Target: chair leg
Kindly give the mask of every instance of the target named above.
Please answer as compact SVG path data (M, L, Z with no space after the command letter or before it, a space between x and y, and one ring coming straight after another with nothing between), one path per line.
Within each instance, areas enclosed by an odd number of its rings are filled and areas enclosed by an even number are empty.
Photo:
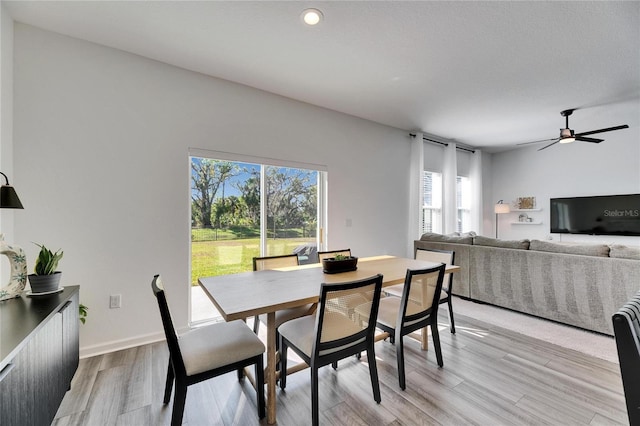
M287 365L287 353L288 347L281 335L279 339L280 341L280 372L279 381L280 387L283 391L286 387Z
M186 399L187 393L187 386L177 381L176 383L175 390L173 409L172 413L171 426L181 426L182 422Z
M265 409L264 379L264 364L262 355L260 355L257 360L255 366L256 386L257 398L258 414L260 419L264 418L266 414Z
M315 366L311 366L311 388L312 410L312 426L319 426L319 413L318 390L318 370Z
M436 354L437 362L440 367L443 367L443 359L442 355L440 342L437 322L437 318L433 317L432 322L430 326L431 327L432 337Z
M454 316L453 311L452 303L452 299L451 295L449 295L448 300L448 305L450 320L451 325L450 330L451 328L451 333L454 334L456 333L455 328Z
M399 385L402 390L405 390L406 387L405 378L404 353L403 348L403 336L399 336L395 344L396 348L397 365L398 369Z
M163 402L164 404L168 404L170 400L173 384L175 376L174 373L171 361L171 359L169 359L169 363L167 373L167 377L166 381L164 397Z
M239 368L237 371L237 376L239 381L243 379L245 375L244 372L244 368Z
M373 345L367 350L367 357L369 365L370 375L371 380L374 399L378 404L381 402L381 398L379 382L374 350Z

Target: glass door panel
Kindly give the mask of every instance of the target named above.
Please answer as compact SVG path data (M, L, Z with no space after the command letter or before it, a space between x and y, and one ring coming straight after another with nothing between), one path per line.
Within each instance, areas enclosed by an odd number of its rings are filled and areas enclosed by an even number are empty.
M197 157L191 157L191 301L191 322L215 319L220 316L198 285L198 277L231 274L252 270L252 258L258 256L267 256L297 253L301 264L316 263L318 227L318 184L321 173L314 170L281 167Z

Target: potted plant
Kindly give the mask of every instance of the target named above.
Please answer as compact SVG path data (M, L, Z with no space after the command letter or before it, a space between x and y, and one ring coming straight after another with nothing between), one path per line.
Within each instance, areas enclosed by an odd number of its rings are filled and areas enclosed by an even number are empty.
M31 287L32 294L54 292L58 290L61 276L61 272L56 270L58 265L58 263L63 256L61 248L54 253L43 245L35 244L40 247L40 251L34 267L34 274L28 275L29 280Z
M334 273L353 271L357 269L357 262L358 258L353 256L337 255L334 257L327 258L322 260L323 272L331 274Z
M88 315L88 310L89 308L81 303L79 305L79 321L83 324L85 324L87 315Z

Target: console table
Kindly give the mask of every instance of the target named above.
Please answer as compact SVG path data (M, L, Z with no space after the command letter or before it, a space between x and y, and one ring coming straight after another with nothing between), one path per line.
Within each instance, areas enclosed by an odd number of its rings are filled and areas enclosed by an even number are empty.
M78 316L79 286L69 286L59 293L48 295L28 297L24 294L18 298L0 302L0 425L50 425L77 369L79 360L79 321Z

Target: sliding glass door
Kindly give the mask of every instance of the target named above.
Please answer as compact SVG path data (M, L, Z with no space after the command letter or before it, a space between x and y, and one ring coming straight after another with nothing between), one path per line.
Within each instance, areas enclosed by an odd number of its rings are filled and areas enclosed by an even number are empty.
M322 203L324 172L317 170L205 158L192 156L190 160L191 172L191 253L192 322L211 319L217 314L208 299L200 300L203 296L200 289L196 287L198 277L224 275L252 270L252 258L258 256L269 256L296 253L301 263L311 263L315 262L321 226L323 222L319 207Z

